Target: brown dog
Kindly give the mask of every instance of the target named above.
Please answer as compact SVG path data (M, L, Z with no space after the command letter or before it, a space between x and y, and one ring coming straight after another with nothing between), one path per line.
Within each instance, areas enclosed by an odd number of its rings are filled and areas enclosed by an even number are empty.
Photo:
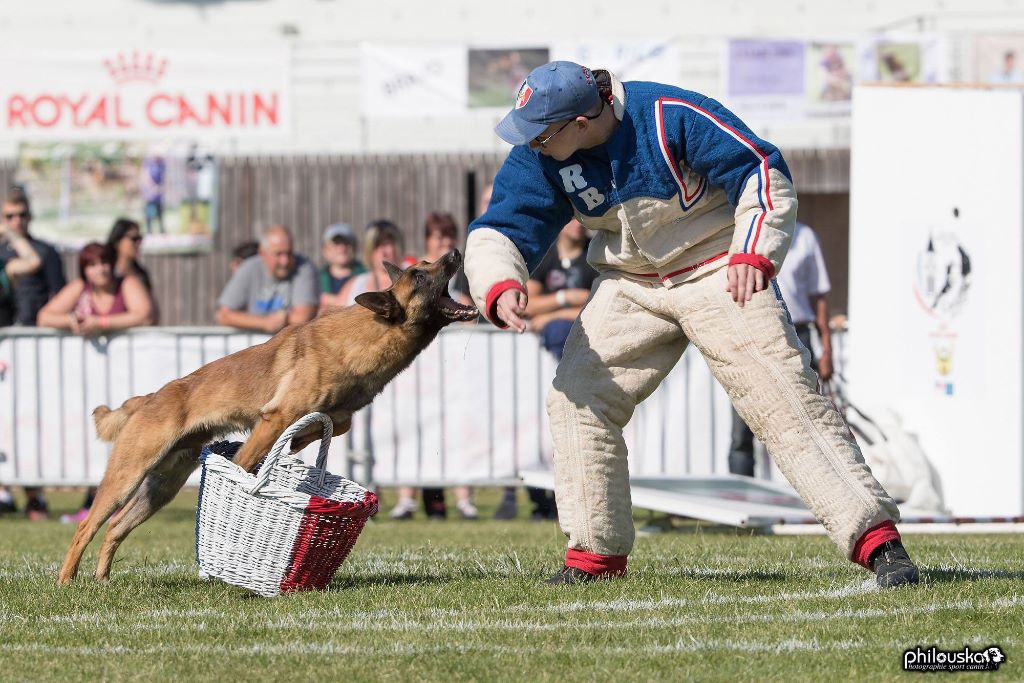
M388 291L360 294L354 306L329 312L305 324L288 327L266 342L219 359L149 395L128 399L117 411L101 405L93 412L99 437L114 444L108 465L88 516L79 525L60 571L59 583L66 584L75 578L84 551L106 519L112 518L101 548L95 577L106 582L115 551L128 534L174 497L197 465L202 446L218 436L238 430L253 430L233 460L247 470L253 469L283 431L298 418L313 411L326 412L334 422L334 436L349 430L353 413L365 406L436 337L441 328L454 321L475 319L476 308L459 304L448 297L448 283L463 261L460 253L454 250L435 263L421 262L405 271L386 263L394 284ZM292 440L293 453L320 437L316 424Z

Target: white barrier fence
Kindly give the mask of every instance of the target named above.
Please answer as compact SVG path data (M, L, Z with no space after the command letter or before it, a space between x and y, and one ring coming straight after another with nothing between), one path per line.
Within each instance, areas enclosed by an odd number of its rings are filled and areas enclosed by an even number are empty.
M333 440L328 468L374 485L414 485L499 484L515 482L521 470L548 466L551 449L544 400L556 363L533 335L517 335L480 325L450 327L356 419L349 437ZM0 331L0 483L31 485L77 485L98 483L106 466L109 446L96 439L90 412L101 403L115 407L131 396L147 393L220 357L265 340L267 336L220 328L143 328L105 338L88 339L43 329L7 328ZM636 412L626 434L633 475L725 474L731 421L728 397L712 377L699 353L691 347L661 387ZM315 444L304 455L315 458Z

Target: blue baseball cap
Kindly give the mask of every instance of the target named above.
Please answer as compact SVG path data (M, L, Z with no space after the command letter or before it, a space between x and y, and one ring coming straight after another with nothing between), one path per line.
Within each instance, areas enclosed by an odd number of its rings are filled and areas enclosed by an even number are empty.
M568 61L554 61L536 68L528 75L517 92L515 106L495 128L496 134L511 145L524 145L539 136L550 124L567 121L585 114L600 105L600 96L597 84L591 72L587 67Z

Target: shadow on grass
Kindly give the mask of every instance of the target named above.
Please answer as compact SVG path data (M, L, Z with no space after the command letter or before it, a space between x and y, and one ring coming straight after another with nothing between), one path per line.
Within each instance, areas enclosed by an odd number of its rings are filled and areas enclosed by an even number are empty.
M930 583L939 583L973 581L988 579L1024 580L1024 571L998 570L962 568L933 568L921 570L923 580Z

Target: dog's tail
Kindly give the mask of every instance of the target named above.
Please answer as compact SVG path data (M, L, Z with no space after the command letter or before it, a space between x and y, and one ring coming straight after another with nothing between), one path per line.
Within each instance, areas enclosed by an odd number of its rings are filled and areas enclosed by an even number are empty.
M140 406L148 401L152 394L144 396L134 397L124 402L120 408L112 411L107 405L102 405L96 408L93 413L97 434L100 439L107 442L113 442L133 414L138 410Z

